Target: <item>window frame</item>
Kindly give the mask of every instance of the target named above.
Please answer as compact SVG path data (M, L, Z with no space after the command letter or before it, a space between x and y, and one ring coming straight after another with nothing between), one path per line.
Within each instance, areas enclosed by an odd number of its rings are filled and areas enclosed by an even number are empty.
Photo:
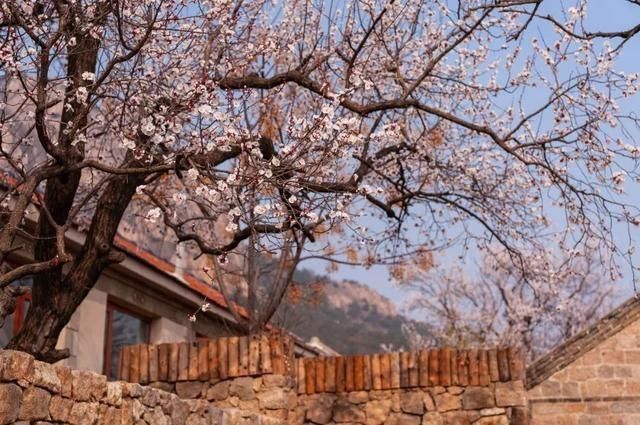
M133 317L141 321L146 323L147 327L146 341L141 343L149 343L152 320L149 316L134 311L108 298L106 309L106 318L104 340L103 374L109 378L113 359L111 355L112 353L113 343L112 339L113 335L113 322L114 312L117 311Z

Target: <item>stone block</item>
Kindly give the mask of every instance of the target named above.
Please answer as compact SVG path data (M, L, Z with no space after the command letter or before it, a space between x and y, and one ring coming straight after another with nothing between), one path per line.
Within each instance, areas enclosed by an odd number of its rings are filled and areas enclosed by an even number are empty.
M369 396L370 400L375 400L390 399L391 397L392 392L388 390L374 390L376 391L371 391L369 392Z
M175 387L176 393L180 398L187 399L191 399L200 398L202 393L203 383L199 381L184 381L182 382L176 382Z
M262 376L262 381L264 386L268 388L273 387L280 387L284 388L287 387L291 387L291 380L289 377L282 375L277 375L271 374Z
M349 402L355 404L359 404L367 402L369 399L369 395L367 391L354 391L356 392L351 392L348 394L348 398Z
M25 353L11 350L0 350L0 380L4 382L22 380L30 374L33 368L34 361L35 361L33 357Z
M150 407L154 407L160 403L160 395L159 391L149 387L144 387L142 396L140 400L146 406Z
M506 415L500 415L496 416L483 417L472 423L475 425L509 425L509 421Z
M374 400L367 402L365 409L366 419L366 423L370 425L379 425L384 424L389 416L391 409L392 401L388 399L386 400Z
M31 386L24 390L22 395L22 399L19 416L19 419L31 421L49 419L49 403L51 399L50 393L40 387Z
M597 374L596 367L594 366L581 366L576 367L568 367L568 379L571 381L575 381L580 382L595 378Z
M422 415L425 410L424 398L423 393L419 392L404 392L400 394L400 403L402 412L417 415Z
M402 413L402 414L397 415L396 421L396 425L421 425L421 416L416 416Z
M335 396L324 394L313 396L305 400L306 414L306 419L317 424L326 424L331 421L333 413L333 405L335 400Z
M44 362L38 361L33 361L33 368L27 377L28 381L37 386L44 388L50 392L56 394L61 391L61 382L55 369L54 366Z
M229 397L229 391L230 383L227 381L223 381L215 384L208 388L206 395L207 400L218 401L224 400Z
M334 404L333 415L333 421L338 423L351 422L360 423L364 423L366 418L364 410L358 406L352 404L346 401L340 400Z
M509 382L499 382L495 384L495 393L496 405L500 407L513 406L522 406L526 405L526 394L523 382L521 381L513 381Z
M114 406L120 406L122 403L122 385L118 382L108 382L107 385L106 397L105 400L107 404Z
M253 388L253 379L249 377L244 377L235 379L231 382L229 390L231 395L237 396L242 400L251 400L255 399L255 392Z
M462 405L465 410L475 410L489 408L495 406L495 400L493 392L490 388L482 387L468 387L462 395Z
M420 425L443 425L443 419L441 414L433 412L424 415L422 420L422 424Z
M152 410L147 411L143 416L143 420L148 424L159 425L171 425L168 417L164 415L161 408L157 406Z
M73 379L72 374L70 368L64 366L56 365L54 368L56 374L61 384L61 388L60 392L62 396L67 397L72 397L72 385Z
M258 399L260 408L265 409L277 410L278 409L288 409L288 396L284 389L276 387L273 387L258 394Z
M454 412L448 412L444 414L445 420L446 425L467 425L474 424L479 417L479 413L470 411L456 411Z
M140 384L134 383L123 383L122 386L123 397L127 397L136 398L141 397L143 393L143 388Z
M20 409L20 402L22 394L22 391L18 385L11 383L6 384L0 384L0 424L9 424L14 422L18 417Z
M100 406L98 424L99 425L121 424L121 410L113 406L102 405Z
M72 382L72 399L79 401L88 401L92 399L93 389L92 390L93 380L93 373L87 371L71 370Z
M447 393L443 393L435 395L435 402L438 412L446 412L461 409L461 399L459 396Z
M64 422L70 422L70 415L74 402L71 400L57 395L52 397L49 403L49 413L50 417L53 421Z
M71 409L69 422L75 425L94 425L98 418L98 404L94 402L95 403L82 402L74 403Z
M518 406L520 407L512 407L511 412L510 425L529 425L529 416L527 408Z
M172 424L175 425L184 425L186 421L189 414L189 405L184 401L176 397L171 399L169 403L169 412L166 413L170 415Z

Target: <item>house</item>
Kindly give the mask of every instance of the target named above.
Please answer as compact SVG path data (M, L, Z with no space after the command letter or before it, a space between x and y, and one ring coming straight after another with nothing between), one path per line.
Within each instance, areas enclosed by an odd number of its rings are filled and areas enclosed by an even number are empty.
M103 373L114 379L117 374L118 352L122 346L131 344L192 341L199 337L215 337L239 333L236 323L221 293L186 269L177 266L136 245L131 240L118 236L115 242L117 247L126 253L125 260L108 268L100 277L97 283L78 308L61 334L58 343L58 348L69 348L71 356L61 362L66 366ZM19 298L15 313L5 321L5 325L0 330L0 348L6 345L22 324L29 304L30 294ZM321 349L312 346L294 336L296 355L301 356L316 356L322 353ZM82 245L84 238L84 233L72 229L67 233L68 245L73 248ZM196 321L191 323L188 319L205 301L211 306L204 312L200 312ZM12 260L17 263L27 260L25 253L18 252Z
M621 305L599 321L555 348L537 360L527 368L527 392L532 425L553 424L579 425L588 424L640 424L640 299L634 297Z

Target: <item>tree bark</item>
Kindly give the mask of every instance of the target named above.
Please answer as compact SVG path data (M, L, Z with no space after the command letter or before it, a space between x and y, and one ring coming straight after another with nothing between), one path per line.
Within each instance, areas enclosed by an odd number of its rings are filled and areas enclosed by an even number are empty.
M54 362L69 356L68 349L57 350L56 346L59 334L69 321L74 312L95 284L100 275L108 265L122 260L123 256L112 247L119 223L137 188L144 180L144 175L117 176L109 183L99 200L85 243L78 254L69 271L63 275L61 270L36 277L33 289L32 303L24 324L19 332L10 342L7 348L28 352L41 361Z

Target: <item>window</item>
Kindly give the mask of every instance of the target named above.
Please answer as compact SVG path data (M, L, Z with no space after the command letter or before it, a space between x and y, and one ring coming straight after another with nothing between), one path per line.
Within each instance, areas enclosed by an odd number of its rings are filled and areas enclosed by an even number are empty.
M31 301L31 290L27 294L20 296L16 299L16 308L13 314L6 317L4 324L0 329L0 348L4 348L15 334L19 331L23 324ZM32 286L32 277L27 277L12 283L14 285Z
M122 307L112 303L108 303L107 308L107 314L105 339L104 373L109 379L114 380L118 378L118 362L120 350L123 346L144 343L148 343L150 323L147 319Z

